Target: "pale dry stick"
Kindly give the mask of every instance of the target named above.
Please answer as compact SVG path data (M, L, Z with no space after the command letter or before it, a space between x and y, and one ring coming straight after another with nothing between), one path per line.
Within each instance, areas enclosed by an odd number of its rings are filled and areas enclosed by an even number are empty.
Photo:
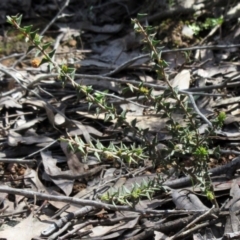
M194 109L199 116L206 122L209 126L210 127L212 128L213 126L211 122L206 118L204 114L202 114L198 108L192 95L187 92L184 92L189 98L192 104Z
M56 143L58 140L59 139L55 140L50 143L46 146L42 148L41 149L34 152L23 158L21 159L23 160L29 157L33 156L42 151L48 148L52 145Z
M204 87L192 88L185 89L181 90L177 90L180 94L186 92L186 91L190 93L191 94L195 94L202 95L204 94L200 92L221 88L228 87L232 87L239 86L240 84L240 82L228 83L233 79L232 76L226 84L225 82L217 85L212 85ZM141 82L134 80L126 80L113 78L101 76L102 75L91 75L79 74L75 74L76 77L90 79L100 80L112 81L125 84L130 83L133 85L137 85L138 86ZM164 90L169 89L165 86L160 86L159 84L145 83L143 81L143 86L154 88L157 90Z
M30 115L34 114L31 112L24 112L26 113L21 113L8 115L8 118L16 117ZM5 117L0 117L0 119L5 119Z
M60 42L64 36L65 32L62 32L62 33L58 35L55 41L55 43L53 49L57 50L58 46L59 48ZM55 60L55 53L52 59Z
M103 76L109 77L110 76L115 74L129 66L133 64L132 63L136 62L138 60L143 58L147 58L148 61L150 59L150 55L148 54L143 54L145 55L141 55L133 58L127 61L116 68L110 72L102 75Z
M199 224L190 229L180 233L177 237L177 238L181 238L182 237L187 236L196 231L197 230L202 229L202 228L207 226L209 225L209 221L204 222L206 223ZM216 219L215 222L217 222Z
M132 101L127 98L123 98L115 95L114 94L110 94L103 92L101 92L97 90L94 91L101 94L102 94L106 96L118 99L122 101L121 103L124 102L128 102L140 107L145 108L149 108L149 106L143 105L136 102ZM111 103L111 101L108 102Z
M165 53L169 53L174 52L185 51L202 50L207 49L218 50L232 48L236 48L240 47L240 44L228 44L224 45L210 45L198 46L183 48L168 50L163 50L160 52Z
M40 74L35 77L33 81L30 82L27 86L28 89L32 89L30 88L34 87L34 85L38 83L42 80L50 79L51 78L55 78L59 76L59 74L55 73L49 73L47 74Z
M31 164L31 165L36 163L36 160L34 159L30 159L26 160L22 159L15 158L17 159L11 158L0 158L0 162L5 163L11 163L26 164Z
M220 218L217 219L211 220L210 220L203 222L205 223L199 224L197 225L192 228L181 233L178 237L178 238L187 236L188 235L204 227L211 225L217 224L220 220ZM229 216L229 211L224 211L226 212L220 212L220 216L222 217L223 216ZM239 214L239 210L234 213Z
M29 212L29 209L24 209L26 210L22 210L11 213L5 214L1 214L0 216L0 220L2 218L9 217L13 217L14 215L18 215Z
M15 88L10 90L6 92L1 93L3 92L0 93L0 97L4 97L9 96L16 92L20 92L18 91L22 89L20 88Z
M57 19L58 17L69 4L70 0L66 0L65 2L57 14L50 22L42 31L40 34L40 35L44 35L44 34ZM20 62L24 60L24 59L29 53L33 51L34 50L30 51L26 54L22 56L19 60L14 63L12 67L15 68Z
M52 220L57 218L61 216L59 215L62 215L70 206L70 204L67 204L65 205L61 208L57 210L53 216L51 218Z
M210 209L206 212L199 216L193 221L186 226L173 236L167 239L172 240L176 239L182 232L183 232L187 229L188 229L193 225L207 216L210 215L213 210L214 210L215 206L213 205L211 209Z
M16 53L0 58L0 62L7 59L12 58L20 57L24 55L24 53Z
M74 223L70 222L67 222L66 224L59 229L60 230L56 232L47 238L49 239L47 240L54 240L58 238L58 236L62 234L62 233L67 231L67 229L69 229L72 225Z
M111 179L109 180L102 183L102 185L100 181L98 185L98 186L93 188L92 190L84 195L84 197L88 196L92 191L96 190L97 193L103 189L106 185L112 182L115 182L121 178L125 178L124 177L126 178L132 175L135 177L138 174L148 169L149 168L151 167L143 167L143 168L136 171L130 172L126 174L123 175L119 174L121 175L113 179ZM135 172L137 173L132 173Z
M32 190L19 189L15 189L13 188L0 185L0 192L11 194L14 194L24 196L30 198L34 198L34 195L37 199L42 200L57 201L84 206L91 206L97 208L103 208L108 210L119 211L126 211L137 212L145 215L146 214L171 214L184 213L188 214L193 213L204 213L207 211L205 210L146 210L136 209L128 206L116 205L109 204L98 201L90 200L85 200L72 197L62 196L57 196L50 194L41 193L32 191Z
M164 50L160 50L161 53L170 53L184 51L202 50L207 49L217 50L222 49L233 48L240 47L240 44L232 44L228 45L219 45L201 46L197 46L185 48L174 49L168 50L169 49ZM103 75L104 76L108 76L108 77L119 72L120 71L131 65L138 60L139 60L143 58L147 58L147 60L150 60L150 54L143 54L127 61L116 68L110 72Z
M81 229L91 224L92 225L98 225L102 224L107 225L113 224L125 221L126 222L132 220L136 218L136 216L128 216L124 217L121 217L115 218L95 220L89 220L85 221L77 226L77 227L70 231L68 233L61 237L59 237L59 240L67 239L71 239L69 238L72 237L72 235Z
M220 88L229 87L235 87L240 85L240 82L228 83L223 83L216 85L212 85L204 87L192 88L191 88L180 90L177 91L181 94L183 94L186 92L193 95L213 95L211 94L203 93L203 91L207 91ZM79 74L75 74L76 77L82 78L99 80L114 81L118 83L122 83L125 84L129 83L133 85L137 85L138 86L141 82L134 80L126 80L113 78L101 76L102 75L89 75ZM169 89L165 86L161 86L157 84L148 83L144 83L143 81L143 86L144 86L156 89L157 90L166 90ZM229 81L232 79L231 77Z
M208 34L206 37L201 40L199 44L203 44L207 39L214 35L217 30L220 29L221 25L218 24L218 25L213 28Z
M48 92L42 88L40 88L42 87L38 85L37 88L39 91L40 92L42 92L51 97L54 98L54 95Z
M65 235L58 237L58 240L70 239L76 232L89 225L92 224L89 220L87 221L83 222L85 223L80 224L72 230L68 231Z
M63 172L62 174L60 173L61 174L51 175L52 180L53 179L67 179L71 180L76 179L83 179L87 177L92 176L101 171L107 166L110 166L108 165L101 165L96 167L92 169L91 169L86 172L76 175L75 175L71 172L72 173L68 173L68 174Z
M224 154L231 154L240 155L240 151L232 150L226 150L220 149L220 152ZM238 144L239 146L239 143Z
M221 220L217 219L216 220L208 221L205 222L201 224L199 224L190 229L183 232L178 235L178 238L180 238L190 235L192 233L197 231L198 230L208 226L211 224L215 224L219 222Z
M203 93L203 91L207 91L220 88L228 87L232 87L239 86L240 82L229 83L228 81L228 83L224 83L216 85L212 85L204 87L192 88L180 90L178 92L183 94L186 92L193 95L203 95L216 96L210 93ZM137 85L138 86L141 82L134 80L126 80L115 78L106 77L102 75L95 75L79 74L75 74L75 77L89 79L93 79L101 81L105 80L108 81L112 81L125 84L129 83L133 85ZM51 73L49 74L43 74L39 75L30 83L29 83L27 87L32 88L34 85L42 80L44 80L47 78L53 78L59 76L59 74L55 73ZM157 90L165 90L168 88L165 86L160 86L159 84L145 83L143 81L143 86L154 88ZM229 81L233 78L231 77Z

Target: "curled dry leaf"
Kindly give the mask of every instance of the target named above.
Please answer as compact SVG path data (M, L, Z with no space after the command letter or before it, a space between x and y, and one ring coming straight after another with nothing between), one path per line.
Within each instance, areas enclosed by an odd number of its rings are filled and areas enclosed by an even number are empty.
M43 151L42 150L41 155L43 162L44 168L46 173L50 178L58 187L62 189L67 196L69 196L72 191L74 180L64 179L54 179L50 177L53 175L58 175L63 173L63 171L61 171L61 169L56 166L57 160L53 158L51 152L49 151ZM71 174L70 171L69 174Z

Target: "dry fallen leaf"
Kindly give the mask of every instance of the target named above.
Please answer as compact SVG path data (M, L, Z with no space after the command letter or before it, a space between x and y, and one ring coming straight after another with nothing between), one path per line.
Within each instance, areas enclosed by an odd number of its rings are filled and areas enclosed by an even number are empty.
M42 150L41 155L43 162L44 168L46 173L50 178L58 187L62 189L67 196L69 196L72 191L74 180L65 179L59 178L60 179L55 179L51 178L51 175L56 175L61 174L64 172L59 168L56 166L57 160L53 158L51 152L49 151L43 151Z

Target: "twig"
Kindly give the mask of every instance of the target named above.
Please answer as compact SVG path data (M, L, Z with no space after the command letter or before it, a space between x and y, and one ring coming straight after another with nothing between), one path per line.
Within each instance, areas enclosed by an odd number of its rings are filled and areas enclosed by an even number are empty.
M220 149L220 152L224 154L233 154L240 155L240 151L232 150L226 150ZM238 144L239 146L239 143Z
M223 49L240 47L240 44L230 44L228 45L214 45L206 46L208 45L202 46L197 46L185 48L173 49L168 50L170 49L161 50L161 53L169 53L185 51L203 50L206 49L218 50ZM138 60L145 58L147 58L147 60L150 60L150 54L144 54L139 56L138 56L127 61L116 68L110 72L103 75L104 76L111 76L117 73L122 70L131 65Z
M192 95L193 94L191 94L188 92L183 92L187 95L188 95L189 98L192 104L194 109L199 116L212 128L212 123L206 118L204 114L202 114L198 108Z
M173 236L168 239L171 240L175 239L179 236L180 236L181 233L185 231L185 230L189 228L194 224L207 216L211 214L211 213L215 207L213 204L213 207L206 212L204 213L198 217L193 221L186 226Z
M58 232L55 233L48 238L48 240L54 240L55 239L64 232L68 230L67 229L72 225L72 222L67 222L65 225L60 228Z
M2 214L0 215L0 219L3 218L8 217L12 217L12 216L21 214L26 213L30 211L29 209L24 209L26 210L22 210L10 213L6 214Z
M140 107L145 108L149 108L149 106L143 105L133 101L129 100L130 99L120 97L113 94L109 94L104 92L101 92L97 90L95 92L103 94L103 95L118 99L122 101L121 103L126 102L128 102ZM110 100L109 103L112 103Z
M0 61L6 60L6 59L19 57L25 55L22 53L16 53L6 56L5 56L1 58L0 57Z
M95 226L95 225L104 224L109 224L107 225L117 223L124 221L126 222L128 221L136 218L136 216L129 216L127 217L112 218L108 219L92 220L84 221L84 223L79 224L77 227L70 231L68 233L61 237L59 237L59 240L68 239L76 232L85 227L91 224Z
M24 159L32 156L37 154L38 153L48 148L52 145L56 143L58 140L57 138L55 141L54 139L54 141L50 143L46 146L34 152L23 158Z
M138 56L131 59L122 64L110 72L103 75L104 76L108 77L113 75L124 69L129 66L133 64L131 63L133 63L140 59L147 58L148 61L150 59L150 55L148 54L143 54L145 55Z
M51 218L52 219L57 219L55 218L60 217L61 214L67 210L70 206L70 204L67 204L65 205L60 209L56 212L55 213Z
M7 163L11 163L26 164L35 164L36 162L36 160L34 159L29 159L27 160L25 159L26 160L22 159L15 158L17 159L11 158L0 158L0 162Z
M154 234L154 233L153 229L149 228L151 229L144 229L144 231L132 237L126 238L124 239L127 240L141 240L148 239L152 239L152 238Z
M52 175L48 175L52 178L55 179L59 179L59 178L72 180L75 179L81 179L91 176L95 175L97 173L102 170L107 166L109 165L100 165L81 174L75 175L72 173L67 174L63 172L62 174Z
M127 84L129 83L133 85L137 85L138 86L141 82L144 86L148 87L153 88L157 90L166 90L167 88L166 86L162 86L158 84L147 83L134 80L123 80L123 79L107 77L103 75L95 75L79 74L75 74L75 78L93 79L101 81L111 81L119 83ZM195 95L201 95L206 96L204 95L214 96L216 96L210 93L202 93L205 91L209 91L214 89L231 87L235 87L240 85L240 82L226 83L225 82L217 85L212 85L204 87L192 88L180 90L177 92L184 94L187 92L190 94ZM54 73L50 73L52 74L42 74L37 76L34 81L33 81L26 86L31 89L34 85L42 80L56 77L60 74ZM232 78L228 79L231 80Z
M202 227L206 227L206 226L218 223L220 220L221 219L215 219L217 220L207 221L201 224L199 224L190 229L183 232L178 236L179 238L182 237L186 236L198 230L204 228Z
M4 186L0 186L0 192L4 192L4 193L21 195L27 197L32 198L36 197L36 199L46 200L53 201L60 201L62 202L74 204L82 206L91 206L97 208L103 208L108 210L119 211L126 211L137 212L145 215L146 214L158 214L187 213L185 214L194 213L200 213L207 212L204 210L146 210L136 209L129 206L115 205L100 202L100 201L89 200L85 200L72 197L60 196L55 196L55 195L36 192L30 190L20 189L16 189Z

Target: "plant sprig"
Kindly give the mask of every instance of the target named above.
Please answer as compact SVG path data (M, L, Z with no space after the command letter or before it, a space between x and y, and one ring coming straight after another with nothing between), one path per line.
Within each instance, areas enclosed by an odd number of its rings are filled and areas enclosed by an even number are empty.
M216 119L210 123L204 134L200 134L199 130L200 124L196 114L186 100L186 95L179 94L178 89L173 87L165 71L167 64L162 58L161 53L161 47L158 46L159 41L155 40L155 34L152 32L153 28L149 27L144 28L137 19L133 19L134 27L136 32L143 35L146 49L150 52L151 60L155 63L154 69L159 79L163 79L168 88L161 95L155 96L152 89L146 88L142 82L137 87L127 83L127 89L139 96L143 97L146 101L154 107L155 112L169 119L166 123L168 132L171 136L170 140L166 142L166 148L163 155L159 155L157 150L158 140L157 136L151 141L147 138L148 133L148 129L138 129L136 119L129 123L126 119L127 110L119 114L115 106L108 103L106 96L104 93L94 91L92 87L79 84L74 81L74 78L76 69L68 66L66 63L59 64L54 61L55 50L49 51L50 43L42 43L42 37L36 31L32 31L32 26L21 27L22 15L17 16L7 17L7 21L24 35L25 39L30 43L29 51L35 48L37 49L37 55L41 54L42 58L41 62L33 61L34 66L38 66L44 63L48 63L50 71L55 70L58 74L58 79L62 81L63 88L68 81L76 90L76 96L83 94L90 107L95 103L97 115L101 112L105 113L105 121L116 119L116 127L121 127L125 136L130 130L134 138L136 136L141 140L141 144L128 146L122 143L118 144L111 143L106 147L98 140L95 145L91 142L86 144L80 137L70 138L62 138L61 141L67 142L70 150L80 152L86 159L89 154L93 154L98 160L117 160L129 166L138 165L142 161L149 159L153 161L153 164L168 168L169 166L177 168L184 173L190 175L195 183L197 182L207 197L217 205L210 177L208 171L210 137L216 129L221 128L226 117L225 113L220 113ZM151 198L155 192L162 188L163 180L158 182L158 188L154 181L143 182L142 184L136 184L129 190L125 188L109 191L101 196L102 200L116 203L132 205L142 197ZM183 112L186 125L182 126L178 123L174 117L174 112L179 110ZM184 160L191 155L191 160L187 169ZM173 105L168 99L172 99L176 102Z

